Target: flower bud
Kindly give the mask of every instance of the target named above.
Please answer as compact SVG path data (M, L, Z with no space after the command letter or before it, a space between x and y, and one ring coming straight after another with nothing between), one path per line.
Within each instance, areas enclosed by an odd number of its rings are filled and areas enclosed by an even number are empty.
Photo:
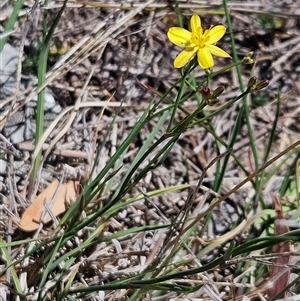
M250 93L258 91L268 86L269 82L268 80L264 80L258 81L259 80L255 77L251 77L249 81L247 86L248 88L248 92L250 92Z
M198 89L198 90L201 94L204 101L208 100L209 98L210 100L211 95L209 87L205 86L200 86Z
M245 55L245 57L250 58L252 58L254 53L253 51L249 52Z
M248 90L252 91L256 89L256 86L258 81L256 77L251 77L248 82L247 86Z
M246 55L243 59L242 62L245 64L253 64L254 63L254 59L253 61L252 57Z
M269 81L267 80L263 80L259 82L256 84L256 91L260 90L268 86L269 85Z
M214 90L211 96L212 99L213 97L213 99L218 97L219 96L223 93L225 89L224 86L220 86Z

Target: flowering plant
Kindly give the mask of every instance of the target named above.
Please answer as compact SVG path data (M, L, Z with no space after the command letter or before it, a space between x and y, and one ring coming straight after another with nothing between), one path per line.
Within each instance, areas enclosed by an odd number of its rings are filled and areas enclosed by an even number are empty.
M213 55L226 58L230 58L230 55L219 47L215 46L215 43L219 41L222 38L226 31L226 27L222 25L211 26L209 29L203 30L200 17L196 15L193 15L190 20L190 26L191 32L185 29L180 27L171 27L168 32L167 35L170 41L176 45L185 48L176 58L174 62L174 68L180 68L187 64L197 53L198 63L202 69L208 69L214 66Z

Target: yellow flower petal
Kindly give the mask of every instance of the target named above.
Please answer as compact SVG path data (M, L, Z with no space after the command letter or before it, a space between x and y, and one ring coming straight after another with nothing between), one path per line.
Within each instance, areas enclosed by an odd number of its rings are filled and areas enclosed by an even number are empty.
M200 27L202 30L201 21L201 20L199 16L197 15L193 15L190 20L190 27L192 32L195 33L197 32ZM201 29L201 33L202 35L202 31Z
M197 48L195 47L193 48L189 47L191 48L187 48L180 53L176 58L174 61L174 67L176 68L180 68L187 64L190 61L197 51Z
M186 47L190 44L191 38L191 32L188 31L188 30L178 27L171 27L168 31L167 35L170 41L174 44L180 47Z
M209 39L205 45L214 44L222 38L226 31L226 27L222 25L216 25L218 26L214 26L213 28L209 30Z
M220 48L216 46L212 45L206 45L205 48L212 54L216 56L227 58L228 58L232 57L226 52Z
M211 54L207 49L207 47L203 48L199 48L197 54L198 58L198 62L200 66L202 69L206 69L210 68L214 66L214 62Z

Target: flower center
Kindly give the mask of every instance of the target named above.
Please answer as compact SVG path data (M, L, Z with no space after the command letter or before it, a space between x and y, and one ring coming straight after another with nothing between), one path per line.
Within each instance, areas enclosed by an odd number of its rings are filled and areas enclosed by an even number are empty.
M192 36L191 39L194 44L201 48L205 47L205 45L210 39L210 29L205 30L203 34L203 32L201 27L200 27L194 32L192 32Z

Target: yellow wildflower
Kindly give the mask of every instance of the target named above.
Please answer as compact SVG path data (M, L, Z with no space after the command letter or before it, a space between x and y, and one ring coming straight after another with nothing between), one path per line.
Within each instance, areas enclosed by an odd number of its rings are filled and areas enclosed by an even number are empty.
M230 58L230 55L228 53L216 46L214 44L222 38L226 31L226 27L222 25L212 26L208 29L204 31L201 25L201 20L199 16L193 15L190 21L190 27L191 31L189 31L180 27L171 27L168 32L167 35L170 41L177 46L185 48L176 58L174 62L174 68L180 68L187 64L197 53L198 62L201 68L206 69L210 68L214 66L214 62L212 56L213 55L226 58Z

